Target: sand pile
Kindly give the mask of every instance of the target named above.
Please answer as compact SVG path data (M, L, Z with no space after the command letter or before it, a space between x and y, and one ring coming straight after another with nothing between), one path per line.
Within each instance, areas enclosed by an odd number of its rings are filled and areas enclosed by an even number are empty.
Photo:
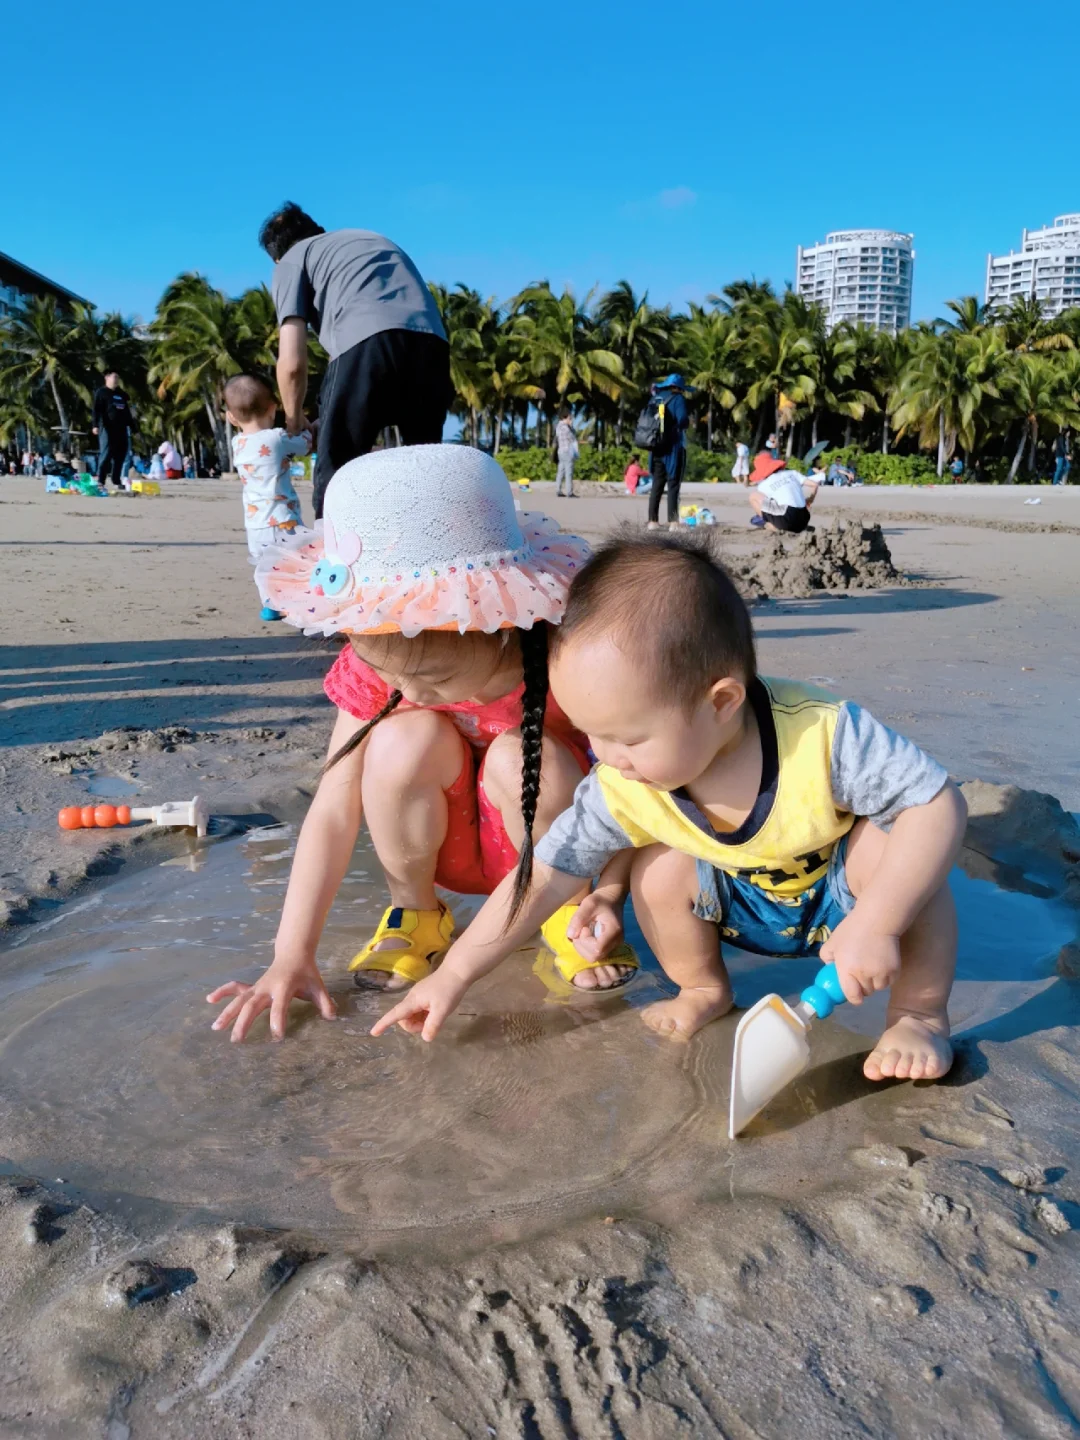
M885 588L909 583L896 568L880 526L844 520L827 529L816 529L795 537L765 534L762 554L727 561L749 598L763 598L774 595L805 598L821 591Z

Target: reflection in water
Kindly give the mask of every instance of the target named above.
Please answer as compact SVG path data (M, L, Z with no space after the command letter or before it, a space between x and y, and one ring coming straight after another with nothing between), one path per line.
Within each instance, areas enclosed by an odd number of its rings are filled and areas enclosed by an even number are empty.
M211 1032L205 993L224 978L254 979L268 963L293 847L293 830L276 826L205 849L198 874L170 864L130 876L44 926L23 932L8 949L0 983L0 1154L33 1174L68 1177L102 1203L122 1192L151 1203L362 1238L366 1245L412 1245L421 1235L472 1244L521 1236L582 1215L669 1207L703 1194L789 1193L794 1182L823 1183L830 1159L853 1145L896 1138L896 1087L871 1093L857 1062L881 1016L877 1000L814 1029L814 1077L775 1102L750 1141L728 1147L725 1110L735 1016L710 1027L688 1048L665 1043L642 1026L634 1010L661 993L662 978L650 967L618 996L554 1004L530 972L536 950L523 951L476 987L434 1046L398 1034L374 1041L366 1032L388 1001L354 986L344 967L376 922L385 902L377 862L364 841L335 906L320 957L341 1017L330 1025L296 1005L287 1042L271 1044L263 1018L244 1047ZM992 1020L1046 987L1057 947L1073 935L1069 917L1033 895L1011 895L957 874L964 938L956 1014L964 1025ZM813 966L737 955L730 958L741 1005L772 989L789 994L808 982ZM476 901L457 900L459 923L475 911Z

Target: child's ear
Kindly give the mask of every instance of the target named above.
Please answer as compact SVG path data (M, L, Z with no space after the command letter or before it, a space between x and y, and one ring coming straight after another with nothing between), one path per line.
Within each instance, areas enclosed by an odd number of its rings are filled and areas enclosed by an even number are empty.
M720 723L727 723L735 717L746 701L746 686L735 677L727 677L714 683L710 689L709 697Z

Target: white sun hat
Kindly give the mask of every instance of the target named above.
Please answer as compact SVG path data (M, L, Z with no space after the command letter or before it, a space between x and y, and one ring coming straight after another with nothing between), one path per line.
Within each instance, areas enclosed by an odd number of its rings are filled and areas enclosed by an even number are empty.
M561 620L570 581L590 554L585 540L563 533L546 514L516 511L510 485L499 463L482 451L454 443L385 449L352 460L335 473L327 489L324 520L263 552L254 573L263 602L308 634L400 632L409 637L423 630L493 631Z

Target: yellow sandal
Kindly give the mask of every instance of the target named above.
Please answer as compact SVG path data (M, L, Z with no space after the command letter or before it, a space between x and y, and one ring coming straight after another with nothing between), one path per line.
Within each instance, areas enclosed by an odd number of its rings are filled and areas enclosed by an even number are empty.
M410 983L424 979L431 973L434 964L450 947L455 925L453 916L448 907L440 902L438 911L420 911L391 906L385 911L374 936L354 958L348 967L350 971L376 971L396 976ZM377 945L388 936L404 939L408 944L398 948L378 950Z
M554 995L561 997L588 995L593 997L609 994L624 987L634 978L639 967L638 958L629 945L622 943L601 960L590 961L581 956L567 935L567 927L578 906L571 904L560 907L541 927L541 933L549 952L540 952L533 967L534 972ZM608 965L632 966L631 971L611 985L600 988L586 989L573 985L574 977L588 970Z

